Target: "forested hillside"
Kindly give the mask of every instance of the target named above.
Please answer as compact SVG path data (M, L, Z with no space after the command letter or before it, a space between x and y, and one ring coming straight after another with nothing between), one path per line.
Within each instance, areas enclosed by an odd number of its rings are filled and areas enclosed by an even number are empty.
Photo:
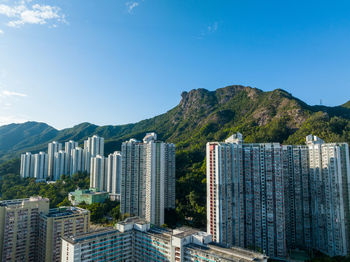
M179 105L161 115L132 124L117 126L98 126L88 123L83 123L74 127L59 131L43 123L30 122L22 124L16 124L0 127L0 160L3 161L19 157L19 154L28 151L46 150L47 143L53 140L63 142L72 139L77 141L81 144L86 137L96 134L105 137L105 154L118 150L122 142L133 137L141 140L146 132L153 131L158 133L158 139L175 143L177 147L176 159L177 169L177 221L184 221L198 227L203 227L206 221L205 212L205 145L208 141L222 141L232 133L241 132L244 136L246 142L279 142L289 144L304 144L305 136L311 133L320 137L328 142L339 141L350 142L350 101L338 107L311 106L296 98L286 91L279 89L269 92L264 92L255 88L240 86L230 86L214 91L199 89L182 93ZM7 173L6 164L0 168L1 175Z

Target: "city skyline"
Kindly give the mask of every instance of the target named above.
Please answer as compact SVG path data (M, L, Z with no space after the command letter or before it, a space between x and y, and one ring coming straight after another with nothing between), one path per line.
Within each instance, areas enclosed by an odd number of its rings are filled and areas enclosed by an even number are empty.
M326 143L320 138L311 134L306 137L306 145L283 145L279 143L244 143L242 133L236 133L227 138L224 142L207 142L206 150L207 224L207 233L211 235L213 242L225 245L251 249L261 252L273 258L286 258L292 249L310 250L314 249L331 256L346 256L349 252L349 238L347 221L349 220L349 193L350 165L348 144L343 142ZM175 145L158 141L156 133L146 133L142 142L135 139L131 139L122 143L120 152L116 151L107 157L103 156L104 138L95 135L84 140L84 148L91 156L90 180L91 196L101 192L120 201L120 214L138 216L159 227L165 223L165 209L176 209L175 186ZM48 144L48 151L56 150L54 161L54 180L58 180L61 174L73 173L66 167L83 166L83 157L75 158L74 146L81 151L76 142L72 141L65 142L65 150L62 150L62 144L54 141ZM50 155L43 152L33 155L28 152L21 155L21 166L20 171L22 177L36 177L38 182L47 176L47 170ZM67 157L69 150L71 158ZM83 194L77 191L73 194ZM67 165L67 158L71 163Z
M0 0L0 125L30 120L47 123L59 129L73 126L82 122L89 122L99 125L133 123L165 112L179 103L181 92L199 88L211 90L233 84L247 85L267 91L282 88L310 104L339 105L347 102L350 95L347 85L349 78L347 71L350 54L347 49L350 41L348 31L350 20L348 15L349 3L344 0L332 5L330 1L292 1L281 3L277 1L266 3L255 1L241 3L223 0L220 4L204 0L199 4L194 1L172 2L142 0L109 2L105 1L84 1ZM91 106L97 101L103 101L104 107ZM128 112L120 114L114 112Z

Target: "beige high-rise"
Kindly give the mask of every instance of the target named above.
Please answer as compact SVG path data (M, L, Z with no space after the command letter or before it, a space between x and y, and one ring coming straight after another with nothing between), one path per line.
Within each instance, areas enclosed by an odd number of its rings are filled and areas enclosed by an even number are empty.
M72 235L78 235L89 231L90 217L90 212L84 209L73 207L61 207L63 208L50 209L49 214L42 214L40 217L39 238L38 261L45 262L57 262L61 261L61 237L66 237Z
M32 197L28 199L8 200L0 202L0 255L1 261L37 261L38 237L39 218L40 214L49 214L49 199L40 197Z

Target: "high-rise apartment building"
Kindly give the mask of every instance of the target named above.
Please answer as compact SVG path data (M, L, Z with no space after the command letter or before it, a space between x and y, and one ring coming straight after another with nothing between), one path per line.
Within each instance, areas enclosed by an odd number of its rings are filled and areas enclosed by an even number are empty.
M23 178L33 177L34 175L34 160L33 156L30 152L26 152L26 153L21 155L21 161L20 172L20 176Z
M20 173L22 177L33 177L39 180L43 180L49 177L51 181L52 180L58 180L62 174L70 174L71 159L71 148L77 143L73 141L66 142L66 148L64 152L62 149L62 144L55 141L48 144L48 154L41 152L37 154L32 154L28 152L21 155L21 164ZM66 153L69 151L70 153Z
M54 167L55 157L55 153L56 153L62 150L62 144L55 141L54 141L48 144L48 177L51 179L55 178L54 177L55 168Z
M164 190L165 192L165 163L164 159L165 153L165 148L164 143L153 141L155 140L151 140L146 142L144 147L146 159L145 174L144 176L145 180L145 219L153 224L160 225L164 224L164 211L165 207L164 203L165 197Z
M121 212L139 216L144 218L154 224L159 225L164 224L164 208L174 208L175 204L175 145L166 143L157 140L157 135L154 133L147 133L142 143L134 139L122 144L122 164L121 187Z
M53 180L56 181L60 179L61 175L66 174L67 174L67 165L68 167L67 158L67 154L65 151L61 150L60 151L55 153L54 158L54 167Z
M90 211L75 207L60 207L62 208L50 209L48 213L44 213L40 215L39 221L39 232L38 255L38 262L57 262L61 261L61 237L64 237L72 235L79 235L85 233L89 231L90 221Z
M37 253L38 245L38 238L39 218L40 214L48 214L49 210L49 199L38 197L32 197L28 199L8 200L0 201L0 257L1 261L21 261L34 262L38 261Z
M117 224L117 229L107 228L94 231L78 236L62 237L62 262L113 261L168 261L172 262L191 261L199 261L203 262L214 261L230 262L235 261L250 262L254 261L259 262L267 262L267 257L261 254L237 248L226 248L211 243L211 235L188 227L184 227L173 230L151 226L146 220L133 217L125 220Z
M164 197L165 195L164 205L166 209L175 209L176 195L175 189L176 181L176 176L175 172L176 168L175 153L175 145L171 143L165 143L164 148L165 173L164 180L165 185L164 188Z
M70 163L70 175L72 175L78 172L80 172L84 171L83 164L83 149L79 147L75 147L75 148L71 150Z
M72 140L71 140L67 142L65 142L65 144L66 160L67 164L67 168L66 173L71 175L72 174L71 170L72 162L71 164L72 158L72 150L78 147L78 143Z
M48 175L48 156L45 152L41 152L39 153L34 155L34 178L41 180L46 179Z
M115 153L109 155L107 159L106 170L106 191L110 193L110 198L113 200L119 200L120 198L121 178L122 166L122 162L121 164L122 159L121 152L117 151L113 152Z
M230 246L234 245L264 251L270 256L277 257L282 257L286 255L285 217L284 208L284 196L283 171L281 163L281 146L277 143L255 144L242 144L241 133L230 138L224 143L207 143L207 232L213 235L213 240Z
M96 156L91 158L90 177L90 186L91 188L95 188L101 191L105 191L106 189L106 169L105 171L106 167L107 160L104 156L98 155Z
M88 173L90 173L91 159L91 155L89 151L87 151L89 150L85 148L83 149L82 164L82 171L84 171Z
M30 177L36 178L38 180L46 179L48 175L48 156L45 152L41 152L37 154L32 154L29 152L25 153L27 154L22 154L21 157L21 162L20 173L21 177L25 178Z
M168 144L157 140L157 135L154 133L148 133L144 139L145 160L145 172L144 177L146 186L145 187L145 219L155 225L160 225L164 224L164 212L165 208L175 208L175 144Z
M119 200L120 196L120 184L122 165L121 163L122 159L120 152L117 151L112 154L110 154L107 158L103 156L99 155L91 158L90 171L90 187L96 189L100 191L105 191L109 193L112 200Z
M134 139L130 139L129 141L122 143L122 165L121 188L121 194L120 198L121 212L122 214L126 213L137 216L144 217L144 212L145 184L144 179L145 159L144 144Z
M319 138L311 135L307 137L307 145L281 145L277 143L253 144L244 144L241 133L228 138L225 143L213 142L207 144L207 231L213 235L213 240L224 244L256 249L265 252L272 257L285 257L290 249L300 248L305 249L316 249L331 256L349 254L349 230L348 226L350 221L349 184L350 174L348 145L344 143L336 143L326 144Z
M349 211L350 205L349 201L350 185L350 176L349 153L348 144L344 143L325 143L317 137L311 135L307 137L307 143L309 151L310 166L311 194L312 224L312 229L313 233L312 240L313 248L318 250L331 256L340 255L347 255L350 251L349 226L350 216Z
M48 155L43 152L34 155L28 152L21 155L21 162L20 173L22 177L34 177L39 180L48 178L51 180L55 181L59 179L62 174L71 175L77 172L86 172L90 173L91 165L91 158L99 155L103 156L104 152L104 139L95 135L84 141L84 149L78 148L78 143L72 140L65 142L65 147L62 151L62 144L55 141L48 144Z
M91 157L94 157L98 155L104 156L104 138L95 135L91 137L84 141L84 149L88 149L86 150L90 153Z
M288 249L296 249L294 248L308 249L312 247L311 210L311 194L310 187L309 164L309 158L308 147L304 145L297 145L293 146L289 145L282 146L282 155L285 192L285 203L286 225L286 237Z

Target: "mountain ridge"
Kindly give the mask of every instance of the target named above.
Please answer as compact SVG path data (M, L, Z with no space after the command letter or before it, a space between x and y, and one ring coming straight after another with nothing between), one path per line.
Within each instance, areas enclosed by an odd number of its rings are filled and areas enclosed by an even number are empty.
M277 89L265 92L257 88L239 85L232 85L211 91L204 89L194 89L188 92L182 92L179 104L163 114L131 124L98 126L91 123L85 122L66 129L58 130L44 123L31 121L21 124L12 124L0 127L0 162L13 158L26 151L31 151L35 152L46 149L48 142L55 140L62 142L72 139L77 141L81 144L86 137L97 134L106 138L106 154L118 149L123 141L132 137L141 139L146 132L153 131L158 133L160 139L176 143L179 150L196 150L203 149L206 141L213 140L222 140L230 134L239 131L244 134L247 142L289 142L293 143L302 140L298 137L305 129L313 131L303 125L311 121L314 125L314 117L322 122L327 123L333 119L345 122L350 121L350 101L340 106L333 107L309 105L283 89ZM331 138L336 140L340 136Z
M306 135L313 134L318 136L327 142L350 142L350 106L349 102L337 107L317 106L309 105L283 89L278 89L266 92L256 88L236 85L218 89L214 91L203 89L192 90L181 94L181 99L178 105L163 114L131 124L98 126L90 123L82 123L70 128L57 130L43 123L32 122L21 124L16 124L0 127L0 163L0 178L7 174L18 177L20 161L19 154L27 151L36 152L42 150L47 151L47 143L53 140L64 142L72 139L77 141L82 146L85 138L95 134L105 137L105 155L119 149L122 142L131 138L142 139L146 132L157 131L159 139L176 144L176 211L165 216L168 224L175 225L180 221L194 227L205 229L206 219L206 173L205 146L208 141L222 141L230 135L237 132L242 132L245 142L279 142L285 144L304 144Z

